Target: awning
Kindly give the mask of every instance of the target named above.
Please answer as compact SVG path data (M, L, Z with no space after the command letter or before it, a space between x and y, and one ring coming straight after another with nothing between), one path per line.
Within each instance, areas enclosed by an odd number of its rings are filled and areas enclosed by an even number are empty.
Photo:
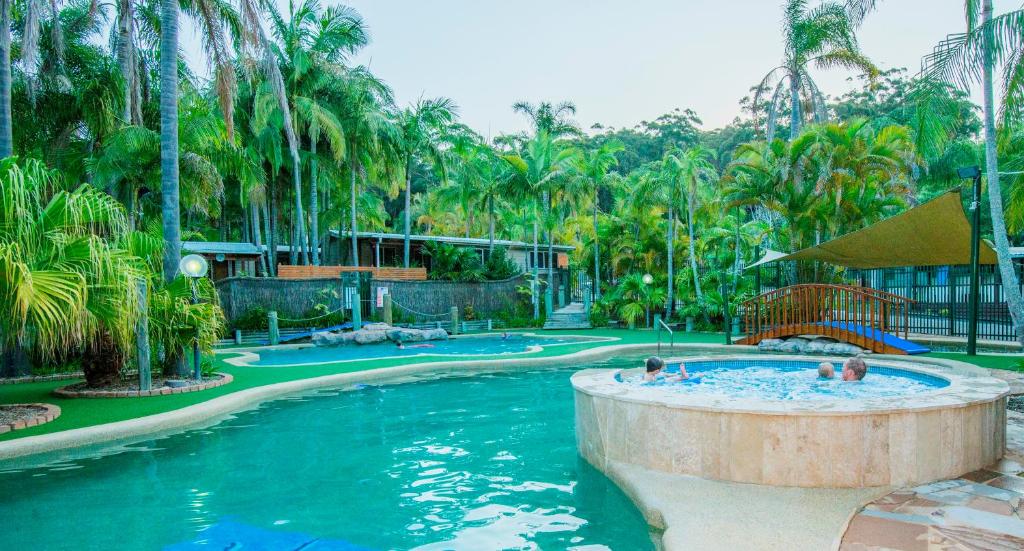
M952 190L902 213L819 245L788 254L770 251L761 259L747 268L771 262L786 260L819 261L852 268L874 268L918 266L965 265L970 263L971 226L963 209L959 190ZM998 256L987 241L981 240L980 264L996 264Z

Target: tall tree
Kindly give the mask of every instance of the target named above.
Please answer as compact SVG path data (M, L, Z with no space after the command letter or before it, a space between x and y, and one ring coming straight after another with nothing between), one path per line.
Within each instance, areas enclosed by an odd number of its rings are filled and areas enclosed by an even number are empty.
M811 65L823 70L838 67L860 71L871 76L877 75L877 68L860 52L855 33L855 24L859 21L849 13L845 4L834 1L826 1L812 8L807 0L787 0L784 10L782 34L784 38L785 57L782 64L770 70L756 87L753 106L755 114L759 112L764 98L768 97L766 131L768 141L774 137L777 117L784 103L788 100L790 109L790 136L797 136L804 121L802 102L805 97L811 108L815 122L823 122L826 116L824 96L811 77L808 70Z
M594 260L594 278L593 282L595 298L600 298L600 239L598 223L598 217L600 209L600 191L607 186L612 178L610 170L618 164L617 154L625 150L623 143L616 140L608 140L595 149L584 150L576 159L574 170L576 177L584 181L591 193L592 209L592 220L594 236L593 248Z
M405 177L404 200L404 230L403 265L410 268L411 204L411 193L414 162L418 157L427 161L441 173L446 172L442 149L445 133L457 114L457 107L451 99L445 98L426 99L421 99L401 111L397 116L397 124L400 134L400 147L404 163Z

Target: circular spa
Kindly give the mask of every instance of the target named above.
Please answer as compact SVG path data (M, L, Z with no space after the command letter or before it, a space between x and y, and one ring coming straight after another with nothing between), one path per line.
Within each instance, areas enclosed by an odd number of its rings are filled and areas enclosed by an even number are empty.
M669 376L683 362L691 380L643 383L643 369L592 369L574 373L577 444L581 455L605 473L623 463L663 472L728 481L780 486L843 488L913 485L958 475L990 465L1004 454L1007 383L992 377L954 374L918 363L868 359L868 373L861 382L843 382L838 377L843 358L750 355L667 360ZM836 366L836 380L818 379L817 366L824 360Z

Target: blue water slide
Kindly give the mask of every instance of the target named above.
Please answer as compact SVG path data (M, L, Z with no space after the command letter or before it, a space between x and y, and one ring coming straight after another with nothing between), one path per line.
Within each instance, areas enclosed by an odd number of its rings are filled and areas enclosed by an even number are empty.
M860 324L838 321L817 322L817 325L836 328L854 333L860 336L864 336L884 343L885 345L903 350L907 354L912 355L928 353L930 349L919 344L903 339L891 334L883 332L881 330L869 328Z

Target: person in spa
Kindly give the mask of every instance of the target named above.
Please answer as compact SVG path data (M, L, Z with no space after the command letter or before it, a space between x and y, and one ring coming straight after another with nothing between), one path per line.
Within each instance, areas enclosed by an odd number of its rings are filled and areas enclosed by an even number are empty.
M861 381L866 375L868 368L862 357L859 355L854 357L849 358L844 362L841 375L844 382Z
M644 377L644 382L653 382L660 378L668 382L672 382L685 380L689 378L684 365L680 363L680 373L677 375L665 376L663 372L666 366L664 360L657 356L652 356L646 360L646 371Z
M821 362L818 366L818 379L833 379L835 376L834 370L834 366L829 362Z

